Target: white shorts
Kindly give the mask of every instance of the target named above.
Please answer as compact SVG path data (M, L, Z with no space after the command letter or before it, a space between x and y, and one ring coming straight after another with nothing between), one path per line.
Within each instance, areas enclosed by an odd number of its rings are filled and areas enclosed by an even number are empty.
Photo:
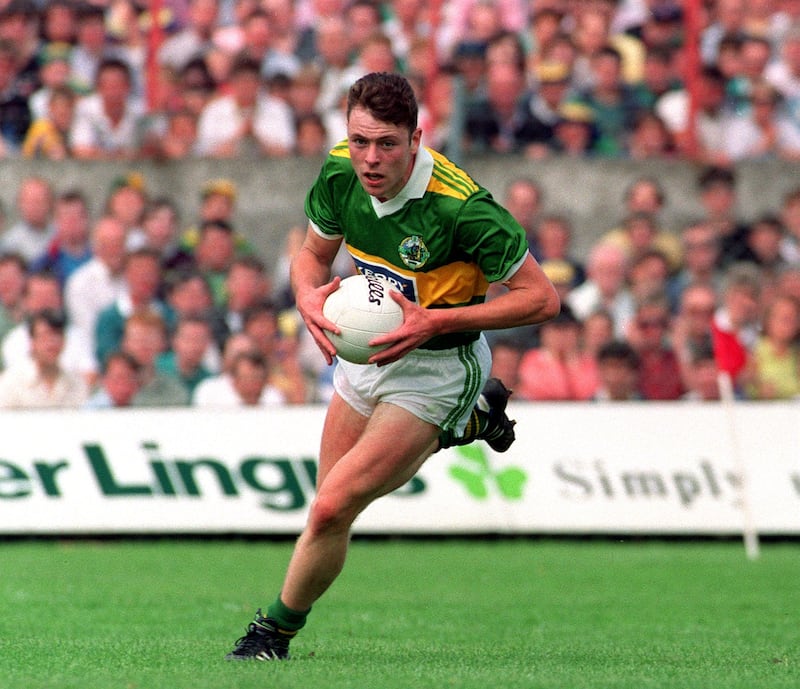
M481 335L476 341L449 349L437 350L416 349L397 361L385 366L353 364L340 359L334 373L334 389L351 407L364 416L369 416L379 402L391 403L405 409L422 420L446 430L454 430L458 435L463 432L470 414L488 376L491 366L491 353L485 337Z

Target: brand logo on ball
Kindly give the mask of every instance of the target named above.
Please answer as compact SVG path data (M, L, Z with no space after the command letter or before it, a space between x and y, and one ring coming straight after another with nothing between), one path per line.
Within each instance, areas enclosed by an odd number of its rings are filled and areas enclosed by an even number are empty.
M366 277L368 288L368 302L373 303L380 305L385 297L385 284L381 279Z
M398 251L401 258L404 263L411 268L417 269L425 265L430 256L430 252L420 236L414 235L404 239L398 247Z

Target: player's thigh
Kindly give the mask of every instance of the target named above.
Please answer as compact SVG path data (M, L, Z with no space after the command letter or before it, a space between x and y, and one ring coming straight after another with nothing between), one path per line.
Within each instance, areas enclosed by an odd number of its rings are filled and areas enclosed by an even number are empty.
M438 427L420 419L405 409L394 404L382 403L376 407L355 444L332 465L319 486L319 494L340 496L343 502L351 502L362 509L373 500L399 487L410 479L430 452L439 433Z
M342 399L338 393L334 393L328 407L322 433L317 478L317 488L320 486L331 469L357 442L367 425L369 417L360 413Z

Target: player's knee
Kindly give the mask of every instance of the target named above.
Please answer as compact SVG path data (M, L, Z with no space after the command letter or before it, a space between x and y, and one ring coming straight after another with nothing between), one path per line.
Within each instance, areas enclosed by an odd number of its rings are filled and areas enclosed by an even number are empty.
M346 500L338 496L318 495L310 507L308 527L313 533L322 533L349 529L354 518Z

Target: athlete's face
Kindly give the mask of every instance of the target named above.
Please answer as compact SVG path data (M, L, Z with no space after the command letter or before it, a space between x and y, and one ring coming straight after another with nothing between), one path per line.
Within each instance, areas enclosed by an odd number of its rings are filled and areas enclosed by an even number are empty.
M351 112L348 119L347 128L350 154L353 167L359 180L366 192L382 201L392 198L397 195L410 177L415 156L420 145L421 129L414 130L410 140L407 128L385 122L375 119L369 111L361 107L356 107Z

